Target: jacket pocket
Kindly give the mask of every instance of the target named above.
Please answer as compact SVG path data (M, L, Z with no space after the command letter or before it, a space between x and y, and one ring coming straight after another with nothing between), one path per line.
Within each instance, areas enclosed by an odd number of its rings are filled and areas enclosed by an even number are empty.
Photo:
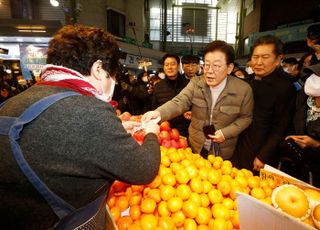
M240 112L240 108L236 106L221 106L220 109L221 112L227 114L239 114Z
M202 107L208 107L208 106L205 100L197 98L193 98L192 102L192 106L196 106L204 108Z

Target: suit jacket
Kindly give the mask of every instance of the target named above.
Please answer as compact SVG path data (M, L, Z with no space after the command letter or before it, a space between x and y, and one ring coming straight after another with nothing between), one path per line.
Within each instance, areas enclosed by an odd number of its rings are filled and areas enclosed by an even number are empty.
M238 135L246 128L248 127L252 120L253 98L252 91L249 85L242 80L232 76L228 76L226 85L225 87L219 96L213 110L212 119L212 123L215 126L216 130L221 129L226 140L220 144L221 150L221 155L224 159L228 159L232 156L237 140ZM202 76L192 78L188 85L174 98L158 108L156 109L160 112L162 120L166 120L179 115L188 110L192 106L192 114L191 123L189 127L189 142L194 152L199 154L205 142L205 137L203 131L203 127L210 124L210 117L212 101L211 91L203 76Z
M278 153L278 146L280 142L286 134L293 115L296 92L292 83L282 77L278 69L260 80L256 80L252 76L248 81L253 90L255 104L253 112L253 120L250 126L240 135L233 160L236 166L240 168L246 168L252 170L254 158L256 157L264 163L272 164L277 159Z

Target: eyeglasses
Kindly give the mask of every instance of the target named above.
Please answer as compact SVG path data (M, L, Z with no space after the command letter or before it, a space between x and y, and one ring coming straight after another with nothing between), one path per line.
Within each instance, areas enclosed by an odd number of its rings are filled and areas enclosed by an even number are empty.
M204 68L207 72L210 68L211 67L213 71L220 71L223 67L224 66L228 64L219 65L215 64L204 63L206 64L204 64Z

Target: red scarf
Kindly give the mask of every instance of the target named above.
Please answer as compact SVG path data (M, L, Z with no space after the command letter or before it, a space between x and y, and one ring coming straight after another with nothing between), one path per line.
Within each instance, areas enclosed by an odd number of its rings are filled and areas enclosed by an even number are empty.
M39 85L47 85L61 87L70 89L79 93L86 96L94 96L99 99L103 100L97 90L83 75L76 71L65 67L52 65L46 65L42 73L41 82L37 83ZM108 102L116 108L119 104L115 101Z

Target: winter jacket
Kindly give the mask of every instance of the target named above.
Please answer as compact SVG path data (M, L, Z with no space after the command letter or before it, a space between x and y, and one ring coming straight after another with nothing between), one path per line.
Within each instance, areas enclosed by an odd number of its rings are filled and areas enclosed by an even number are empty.
M252 120L253 98L252 91L249 85L242 80L228 75L226 85L218 98L213 110L212 119L212 123L218 131L220 128L225 138L224 142L220 144L221 150L221 155L224 159L228 159L232 156L237 140L238 135L246 128L248 127ZM189 127L189 142L194 152L199 154L205 142L205 137L203 131L203 127L210 124L210 117L212 101L211 91L203 76L202 76L192 78L189 84L174 98L157 109L160 112L162 120L167 120L180 114L192 107L192 114L191 123Z

